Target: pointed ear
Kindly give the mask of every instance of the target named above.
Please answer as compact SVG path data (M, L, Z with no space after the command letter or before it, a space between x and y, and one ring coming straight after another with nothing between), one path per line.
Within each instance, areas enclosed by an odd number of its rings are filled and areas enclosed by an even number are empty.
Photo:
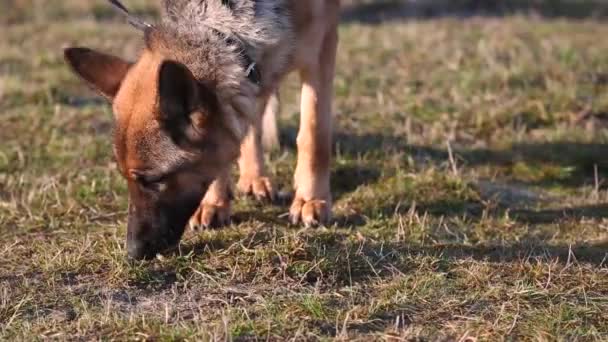
M83 79L98 92L110 100L114 98L118 91L123 80L132 64L117 57L98 52L87 48L82 48L77 47L73 48L69 48L64 51L64 57L75 73Z
M188 68L184 65L180 63L172 61L164 61L160 66L158 86L158 91L161 114L161 119L167 120L171 119L180 118L186 119L190 116L189 120L195 125L201 122L200 115L211 115L217 112L219 106L216 94L207 86L198 82Z
M160 119L164 121L186 120L192 111L196 108L198 92L197 89L197 83L191 72L182 64L172 61L165 61L160 65L158 84L158 89L160 109Z

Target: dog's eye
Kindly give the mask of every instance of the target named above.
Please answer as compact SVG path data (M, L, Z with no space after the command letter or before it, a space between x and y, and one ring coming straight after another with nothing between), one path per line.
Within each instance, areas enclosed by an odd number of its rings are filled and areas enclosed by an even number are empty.
M167 176L163 175L147 175L139 174L135 179L138 184L142 187L147 190L158 191L162 190L163 184Z

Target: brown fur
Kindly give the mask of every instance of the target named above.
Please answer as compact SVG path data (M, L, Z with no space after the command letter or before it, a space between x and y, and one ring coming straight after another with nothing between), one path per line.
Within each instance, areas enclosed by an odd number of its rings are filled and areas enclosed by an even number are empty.
M303 80L300 130L298 136L298 161L294 177L295 195L290 211L291 221L307 225L327 222L331 216L331 195L329 186L332 88L335 62L339 0L267 0L263 1L233 0L228 8L222 0L188 1L164 1L165 15L162 24L145 32L146 47L137 62L133 64L91 50L76 48L66 50L66 58L76 73L112 102L116 118L114 149L119 168L129 185L129 219L127 244L130 256L140 258L152 255L177 243L189 218L194 225L226 224L229 220L231 195L229 177L230 166L239 156L240 179L237 187L242 192L255 195L258 199L273 199L274 191L264 165L262 142L264 113L276 114L267 103L275 92L281 79L291 70L297 70ZM260 83L248 79L240 54L242 46L260 69ZM235 45L228 37L236 37L243 43Z

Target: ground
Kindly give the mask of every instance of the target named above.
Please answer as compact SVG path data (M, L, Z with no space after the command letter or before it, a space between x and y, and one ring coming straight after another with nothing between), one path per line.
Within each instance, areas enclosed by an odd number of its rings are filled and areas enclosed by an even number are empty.
M112 13L104 1L63 1L44 6L44 1L4 1L9 7L0 17L0 340L54 339L63 340L395 340L608 340L608 129L608 28L601 18L569 18L528 11L501 16L485 13L410 14L388 5L349 8L343 20L336 82L334 162L332 180L336 221L328 227L307 230L287 225L288 202L265 206L244 198L237 201L235 223L226 229L186 234L178 254L132 264L125 259L126 189L111 155L111 108L71 75L62 59L62 47L81 44L133 58L141 45L139 34ZM289 78L283 90L281 149L269 156L270 170L283 190L289 191L295 156L294 144L298 114L297 78ZM156 11L143 1L127 1L140 14L153 16ZM374 16L376 10L392 15Z

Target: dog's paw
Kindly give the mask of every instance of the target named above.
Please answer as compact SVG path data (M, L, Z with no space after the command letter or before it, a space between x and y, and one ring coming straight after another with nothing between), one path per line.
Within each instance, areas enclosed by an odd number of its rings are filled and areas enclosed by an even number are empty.
M217 203L207 203L203 201L195 213L191 218L189 223L189 227L194 230L214 228L219 228L230 224L231 218L231 206L229 201Z
M329 223L331 219L331 199L315 199L307 201L300 197L296 197L291 205L289 218L292 224L296 225L301 223L306 227L317 226Z
M253 197L260 201L270 202L275 200L276 194L270 178L266 177L241 176L237 184L237 189L239 193Z

